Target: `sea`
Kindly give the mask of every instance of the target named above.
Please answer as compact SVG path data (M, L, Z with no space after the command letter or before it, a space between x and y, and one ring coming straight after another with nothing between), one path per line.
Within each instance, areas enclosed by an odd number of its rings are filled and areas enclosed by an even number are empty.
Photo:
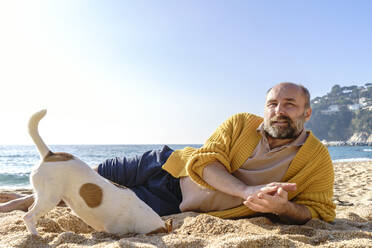
M32 168L39 160L39 155L34 145L0 145L0 189L30 188L29 177ZM140 155L149 150L155 149L159 149L164 145L49 145L51 151L61 151L70 153L78 157L92 167L102 162L106 159L116 157L131 157ZM335 162L342 162L365 161L372 160L372 146L335 146L333 147L328 147L332 161ZM184 145L167 145L173 149L181 149L187 146L199 148L200 144L186 144Z

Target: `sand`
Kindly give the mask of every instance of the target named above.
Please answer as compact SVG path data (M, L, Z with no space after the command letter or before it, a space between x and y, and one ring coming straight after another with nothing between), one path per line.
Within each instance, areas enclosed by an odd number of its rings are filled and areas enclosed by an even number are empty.
M168 234L145 235L131 234L118 236L94 231L77 217L72 214L70 209L66 207L57 207L38 221L38 230L41 236L33 236L28 234L22 219L24 212L20 211L15 211L8 213L0 213L0 247L124 247L273 247L372 247L372 162L335 163L335 192L334 201L337 205L337 215L334 223L327 223L320 220L312 220L304 225L288 225L276 222L266 217L257 217L235 220L224 220L204 214L199 214L190 212L164 217L164 219L173 218L174 231ZM14 192L31 193L26 190L18 190Z

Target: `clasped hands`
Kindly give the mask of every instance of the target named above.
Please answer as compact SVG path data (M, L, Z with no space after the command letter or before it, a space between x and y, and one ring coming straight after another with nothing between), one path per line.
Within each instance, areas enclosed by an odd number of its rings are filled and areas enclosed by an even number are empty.
M254 186L250 186L246 191L246 195L244 205L256 212L267 213L273 213L277 215L285 214L289 206L288 196L287 192L291 191L295 191L297 188L295 183L283 183L275 182L269 184Z

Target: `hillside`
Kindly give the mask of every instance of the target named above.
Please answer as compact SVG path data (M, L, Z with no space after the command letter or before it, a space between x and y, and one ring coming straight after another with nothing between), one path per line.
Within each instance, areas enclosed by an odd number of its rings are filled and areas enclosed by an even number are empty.
M313 131L316 136L321 140L334 141L342 141L352 143L368 143L372 144L372 84L368 83L363 86L355 86L341 87L338 85L334 85L329 93L324 96L315 98L311 100L311 104L313 111L312 117L308 123L306 123L306 128Z

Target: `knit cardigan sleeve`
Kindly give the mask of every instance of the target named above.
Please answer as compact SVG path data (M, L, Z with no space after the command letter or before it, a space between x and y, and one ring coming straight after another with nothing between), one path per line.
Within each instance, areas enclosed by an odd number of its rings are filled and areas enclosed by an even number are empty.
M252 134L257 135L256 129L262 121L262 118L248 113L241 113L232 116L219 126L215 132L210 137L201 148L195 150L186 165L187 172L191 179L198 184L210 189L215 189L203 180L203 170L209 163L217 161L224 165L227 171L231 173L237 170L254 149L255 145L242 148L241 144L245 143L244 140ZM248 151L241 151L245 149Z
M335 205L332 200L334 183L334 171L332 162L328 150L311 134L308 139L308 144L300 151L293 162L293 167L285 177L283 181L293 182L297 183L298 188L297 192L289 193L289 198L295 203L306 206L310 211L312 215L312 218L322 219L328 222L333 221L335 217ZM311 147L312 152L308 151L308 147ZM303 164L303 167L298 165Z

